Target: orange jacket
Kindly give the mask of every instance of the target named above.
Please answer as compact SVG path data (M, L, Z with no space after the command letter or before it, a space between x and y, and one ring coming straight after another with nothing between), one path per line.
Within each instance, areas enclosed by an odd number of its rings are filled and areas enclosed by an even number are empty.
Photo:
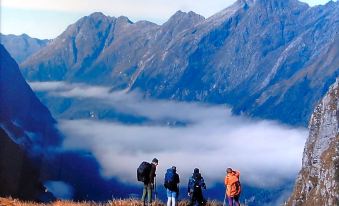
M228 197L233 197L240 194L241 191L240 184L234 184L238 182L239 182L240 174L240 172L238 171L233 171L232 173L228 173L225 178L224 182L225 182L226 189L226 193Z

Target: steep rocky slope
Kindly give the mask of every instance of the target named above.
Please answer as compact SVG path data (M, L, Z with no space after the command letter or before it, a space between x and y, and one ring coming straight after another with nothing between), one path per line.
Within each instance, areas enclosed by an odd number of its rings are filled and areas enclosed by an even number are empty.
M30 151L36 150L37 153L41 149L47 149L44 147L57 145L62 141L56 128L56 122L51 115L48 109L40 102L22 76L18 66L14 59L9 54L4 47L0 44L0 98L1 102L0 113L0 126L11 136L13 141Z
M316 205L331 206L339 204L339 132L338 128L339 118L339 77L330 90L314 110L309 124L310 133L305 146L302 168L297 179L294 191L287 205L299 206L303 205L311 206Z
M48 110L38 99L25 81L21 74L17 64L1 44L0 45L0 140L0 195L17 197L32 200L41 200L45 198L51 198L50 194L45 192L43 184L44 179L41 173L45 161L49 161L49 150L58 146L61 142L61 136L55 127L56 122L53 118Z

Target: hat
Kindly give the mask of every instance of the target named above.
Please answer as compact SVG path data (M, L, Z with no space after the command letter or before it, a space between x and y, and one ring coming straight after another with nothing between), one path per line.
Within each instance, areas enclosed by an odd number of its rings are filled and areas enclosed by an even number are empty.
M157 158L153 158L152 162L154 163L158 163L158 159Z
M226 172L229 173L231 173L233 171L232 168L227 168Z
M199 173L199 169L197 168L195 168L194 171L194 173Z

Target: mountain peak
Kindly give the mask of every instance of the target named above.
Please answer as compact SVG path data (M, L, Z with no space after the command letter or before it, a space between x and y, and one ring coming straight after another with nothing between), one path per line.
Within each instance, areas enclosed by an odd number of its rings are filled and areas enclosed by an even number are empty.
M107 16L101 12L95 12L78 20L75 24L76 25L81 25L85 23L86 24L90 22L94 22L111 21L111 20L116 18L108 16Z
M19 36L25 38L30 38L30 36L28 34L24 33L23 33Z
M69 26L65 31L65 32L69 31L70 32L74 32L74 30L78 30L81 27L85 27L89 25L94 23L95 24L100 23L104 21L105 22L109 21L113 18L105 15L101 12L95 12L87 16L85 16L81 18L77 21Z
M162 31L169 32L171 37L172 36L175 35L201 22L206 19L204 17L191 11L187 13L180 10L174 14L174 15L169 18L169 20L162 25Z
M181 18L189 17L192 18L196 17L203 18L204 18L204 17L192 11L186 12L184 12L180 10L178 10L175 14L170 17L170 19Z
M117 19L118 22L121 23L133 24L133 23L128 17L124 16L119 16Z
M103 18L108 16L105 15L101 12L95 12L91 14L90 13L89 17L97 19L98 18Z
M172 16L170 18L165 24L165 25L168 24L183 22L197 22L201 21L205 19L204 17L192 11L188 12L184 12L180 10L179 10Z
M186 14L187 14L187 13L180 10L179 10L171 17L178 16L182 16Z

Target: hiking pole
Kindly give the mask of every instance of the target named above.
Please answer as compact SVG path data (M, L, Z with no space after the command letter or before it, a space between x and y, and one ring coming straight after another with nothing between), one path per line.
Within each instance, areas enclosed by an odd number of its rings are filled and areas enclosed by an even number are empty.
M226 190L225 192L223 204L223 206L226 206Z
M153 202L156 202L157 196L157 186L156 181L156 177L155 175L154 184L154 191L155 201Z

